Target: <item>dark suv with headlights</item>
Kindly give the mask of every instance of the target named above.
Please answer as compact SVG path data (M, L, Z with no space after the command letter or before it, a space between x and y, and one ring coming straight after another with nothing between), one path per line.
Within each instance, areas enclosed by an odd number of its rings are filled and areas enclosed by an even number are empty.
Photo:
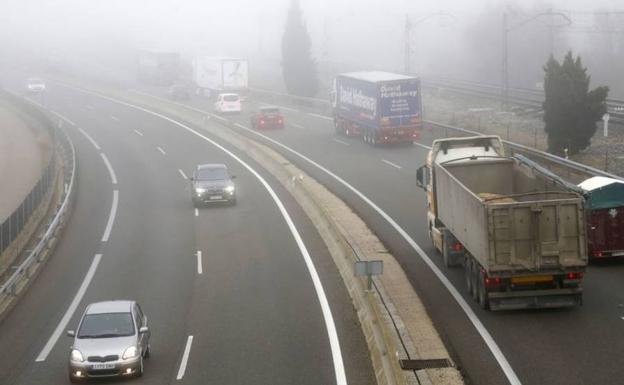
M223 164L203 164L196 167L191 179L192 189L192 198L193 204L197 207L198 205L212 203L227 203L233 205L236 203L236 192L233 180L236 176L230 176L228 172L227 167Z

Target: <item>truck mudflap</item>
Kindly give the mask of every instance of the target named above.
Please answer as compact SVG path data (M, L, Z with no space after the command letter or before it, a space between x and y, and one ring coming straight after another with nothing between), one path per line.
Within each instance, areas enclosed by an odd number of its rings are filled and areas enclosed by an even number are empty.
M488 292L490 310L494 311L499 310L540 309L549 308L558 308L573 307L582 305L582 288L570 288L566 289L544 290L537 290L497 292Z

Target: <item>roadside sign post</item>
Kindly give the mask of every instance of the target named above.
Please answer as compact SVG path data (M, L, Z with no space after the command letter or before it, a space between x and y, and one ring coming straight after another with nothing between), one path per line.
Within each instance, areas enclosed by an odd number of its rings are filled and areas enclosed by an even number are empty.
M603 123L603 135L604 137L608 137L608 123L610 118L610 114L609 113L605 113L602 117Z
M355 276L368 276L367 286L367 290L370 291L372 290L372 279L373 275L379 275L383 274L383 261L379 260L375 260L371 261L355 261Z

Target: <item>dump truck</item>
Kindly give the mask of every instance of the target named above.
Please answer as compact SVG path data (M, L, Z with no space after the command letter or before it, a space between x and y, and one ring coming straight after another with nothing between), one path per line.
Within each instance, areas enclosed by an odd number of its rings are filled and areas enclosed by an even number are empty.
M474 137L440 139L434 141L425 165L417 170L417 185L426 191L428 208L427 219L429 234L435 247L441 253L445 266L464 265L466 290L483 308L493 310L570 307L582 304L582 283L588 260L583 197L580 189L521 155L507 156L501 140L498 136L478 136Z
M595 176L584 181L578 185L585 191L586 201L586 210L588 242L588 252L590 261L607 258L624 257L624 181L607 177Z
M411 143L419 138L422 125L422 106L420 82L419 78L379 71L361 71L341 74L334 79L333 88L330 94L330 100L332 104L336 133L348 136L361 136L364 141L372 145L388 143Z

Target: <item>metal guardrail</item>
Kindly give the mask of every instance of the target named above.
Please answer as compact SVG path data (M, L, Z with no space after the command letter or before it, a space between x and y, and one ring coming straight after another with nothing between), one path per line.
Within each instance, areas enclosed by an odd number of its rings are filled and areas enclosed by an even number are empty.
M54 133L54 146L59 147L62 151L56 154L63 157L63 165L66 171L63 175L65 176L62 201L61 205L57 208L52 220L37 244L28 254L24 261L18 266L14 272L0 288L0 295L8 295L15 296L18 284L25 278L30 278L32 264L41 262L41 256L48 246L51 239L53 239L60 225L64 222L65 218L69 211L74 194L74 188L76 165L76 156L74 147L72 141L62 127L62 119L58 119L58 125L55 126L49 112L44 110L35 103L9 93L12 98L30 110L36 111L40 116L48 121ZM53 181L47 183L54 185Z
M582 173L589 176L602 176L617 179L624 180L622 177L564 158L519 144L505 140L503 140L506 146L514 152L522 154L534 160L551 165L553 164L578 173ZM267 90L252 88L251 91L252 96L257 95L264 95L271 102L286 102L292 105L301 106L319 110L327 113L331 113L331 106L329 101L321 99L301 97L283 94ZM433 126L455 131L467 134L480 136L485 134L474 131L437 122L425 120L425 122Z

